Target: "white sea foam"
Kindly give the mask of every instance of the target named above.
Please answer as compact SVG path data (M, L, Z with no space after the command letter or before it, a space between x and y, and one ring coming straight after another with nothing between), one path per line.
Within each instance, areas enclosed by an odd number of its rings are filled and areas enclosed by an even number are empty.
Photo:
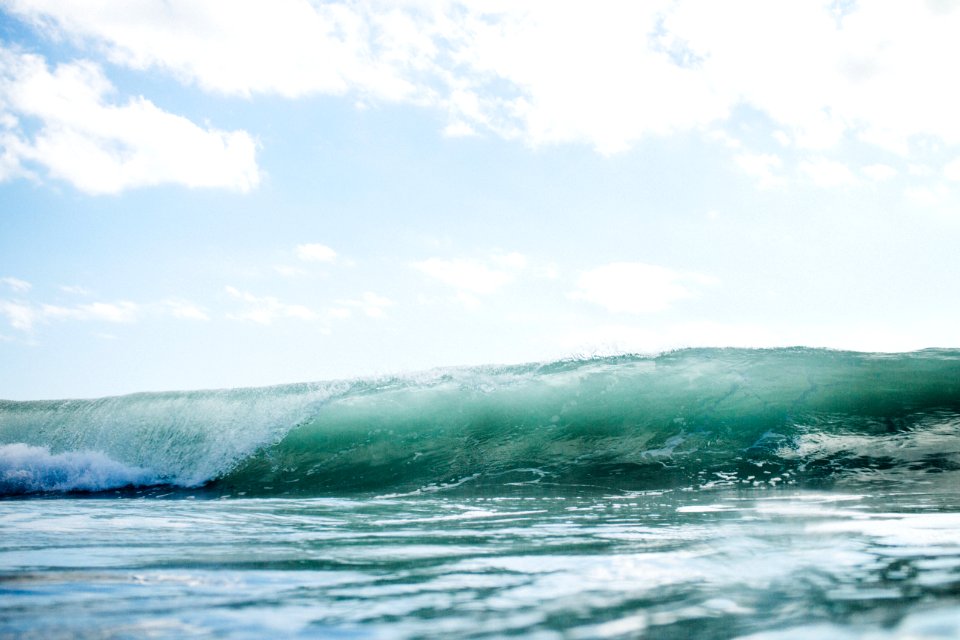
M92 451L71 452L52 454L48 448L19 443L0 445L0 495L10 495L40 492L97 491L127 486L142 486L162 482L162 478L150 470L126 465L112 459L100 452Z

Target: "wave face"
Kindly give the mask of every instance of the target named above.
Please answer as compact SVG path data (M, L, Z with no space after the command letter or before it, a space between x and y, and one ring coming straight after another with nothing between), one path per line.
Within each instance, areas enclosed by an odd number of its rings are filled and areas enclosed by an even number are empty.
M528 365L442 370L411 376L236 390L140 394L95 400L0 402L0 478L0 494L80 490L93 491L129 486L162 485L197 488L215 495L328 495L353 492L386 494L446 490L500 491L533 486L555 490L630 490L667 487L865 481L927 482L960 469L960 350L928 350L906 354L871 354L797 348L768 350L716 349L681 350L653 357L627 356Z

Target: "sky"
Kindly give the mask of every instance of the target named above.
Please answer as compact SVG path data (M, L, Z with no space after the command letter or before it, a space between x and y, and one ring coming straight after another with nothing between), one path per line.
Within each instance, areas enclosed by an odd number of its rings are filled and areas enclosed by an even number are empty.
M526 362L702 346L806 346L882 352L960 346L960 103L955 67L960 55L960 2L701 0L584 3L415 0L348 2L222 0L0 0L0 399L98 397L140 391L253 386L411 372L437 367Z

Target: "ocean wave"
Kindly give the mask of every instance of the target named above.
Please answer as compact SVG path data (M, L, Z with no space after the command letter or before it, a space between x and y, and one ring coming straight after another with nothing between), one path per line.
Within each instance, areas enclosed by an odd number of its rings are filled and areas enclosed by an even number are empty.
M651 356L625 356L511 366L436 370L414 375L250 389L142 394L94 400L0 403L0 444L31 447L50 456L99 456L128 470L128 477L117 471L116 481L131 485L153 482L202 488L218 495L323 495L345 492L399 493L527 487L626 489L671 486L701 487L735 483L768 484L918 476L960 469L960 351L930 350L906 354L869 354L797 348L764 350L696 349ZM18 484L0 485L0 493L106 489L108 484L59 482L55 473ZM34 477L9 461L3 473Z

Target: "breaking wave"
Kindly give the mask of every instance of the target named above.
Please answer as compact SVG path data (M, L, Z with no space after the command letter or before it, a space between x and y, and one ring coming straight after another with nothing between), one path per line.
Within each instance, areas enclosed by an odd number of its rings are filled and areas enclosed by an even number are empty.
M683 350L655 356L626 356L511 366L437 370L415 375L250 389L139 394L102 399L29 402L0 401L0 495L171 485L218 495L328 495L347 492L395 493L446 490L497 490L533 486L555 490L629 490L675 486L870 481L914 482L960 469L960 350L928 350L904 354L874 354L795 348L764 350L722 349Z

